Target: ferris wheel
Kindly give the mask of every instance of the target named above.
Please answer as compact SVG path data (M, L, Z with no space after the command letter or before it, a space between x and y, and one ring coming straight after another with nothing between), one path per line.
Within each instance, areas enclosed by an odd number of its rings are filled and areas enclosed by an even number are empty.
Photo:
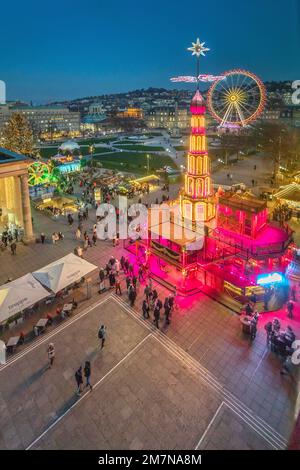
M35 161L37 162L34 162L28 166L28 183L30 186L34 186L47 183L49 182L51 172L49 167L47 164L40 161Z
M266 91L263 82L254 74L245 70L237 69L224 73L223 78L214 82L209 89L207 101L208 108L213 117L219 122L221 127L232 126L246 126L251 122L258 118L264 108L266 100Z

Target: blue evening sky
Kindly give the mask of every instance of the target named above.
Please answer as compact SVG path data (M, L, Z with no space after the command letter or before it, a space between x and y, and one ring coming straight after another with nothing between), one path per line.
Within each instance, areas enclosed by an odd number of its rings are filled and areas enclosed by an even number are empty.
M186 49L197 36L212 50L202 62L202 72L217 73L233 68L246 68L259 75L265 80L300 79L300 0L210 0L202 1L154 0L150 1L138 0L51 0L16 0L1 2L0 79L7 81L7 99L32 100L37 103L49 100L80 97L150 87L174 87L169 81L169 77L180 74L194 74L194 62Z

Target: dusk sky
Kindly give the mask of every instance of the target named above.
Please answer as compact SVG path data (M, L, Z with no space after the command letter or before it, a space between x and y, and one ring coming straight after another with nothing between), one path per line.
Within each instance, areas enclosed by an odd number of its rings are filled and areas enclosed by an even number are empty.
M0 78L6 82L8 99L32 100L37 103L58 99L71 98L133 90L139 88L155 87L180 88L182 84L172 85L168 79L178 74L194 74L194 61L186 49L198 36L211 50L202 62L201 71L217 74L232 68L245 68L257 74L264 80L300 79L300 0L228 0L181 2L174 0L122 0L107 1L97 0L55 0L43 2L35 0L17 1L1 4L1 15Z

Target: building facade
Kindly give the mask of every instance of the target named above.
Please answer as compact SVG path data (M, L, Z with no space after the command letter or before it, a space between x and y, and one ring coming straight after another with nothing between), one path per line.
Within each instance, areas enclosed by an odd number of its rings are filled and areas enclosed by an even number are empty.
M175 129L184 130L188 129L190 120L190 114L187 108L183 108L175 106L168 106L164 107L154 107L150 109L146 117L146 122L147 126L151 129L159 128L163 128L171 131Z
M10 230L13 234L16 229L24 232L25 238L29 240L33 237L33 233L29 193L28 182L28 166L30 162L26 157L3 148L0 148L0 233Z
M6 123L14 112L18 112L24 114L29 122L35 135L44 138L66 136L72 137L80 134L80 125L81 121L79 112L71 111L66 107L52 106L54 107L46 106L14 106L4 105L0 107L0 133L3 132Z

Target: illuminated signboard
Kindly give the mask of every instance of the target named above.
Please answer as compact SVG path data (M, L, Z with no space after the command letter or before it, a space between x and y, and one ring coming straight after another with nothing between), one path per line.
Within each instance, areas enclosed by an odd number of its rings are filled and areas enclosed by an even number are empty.
M257 278L257 284L260 285L265 285L282 282L283 280L283 275L280 273L269 273L271 274L267 274L259 275Z

